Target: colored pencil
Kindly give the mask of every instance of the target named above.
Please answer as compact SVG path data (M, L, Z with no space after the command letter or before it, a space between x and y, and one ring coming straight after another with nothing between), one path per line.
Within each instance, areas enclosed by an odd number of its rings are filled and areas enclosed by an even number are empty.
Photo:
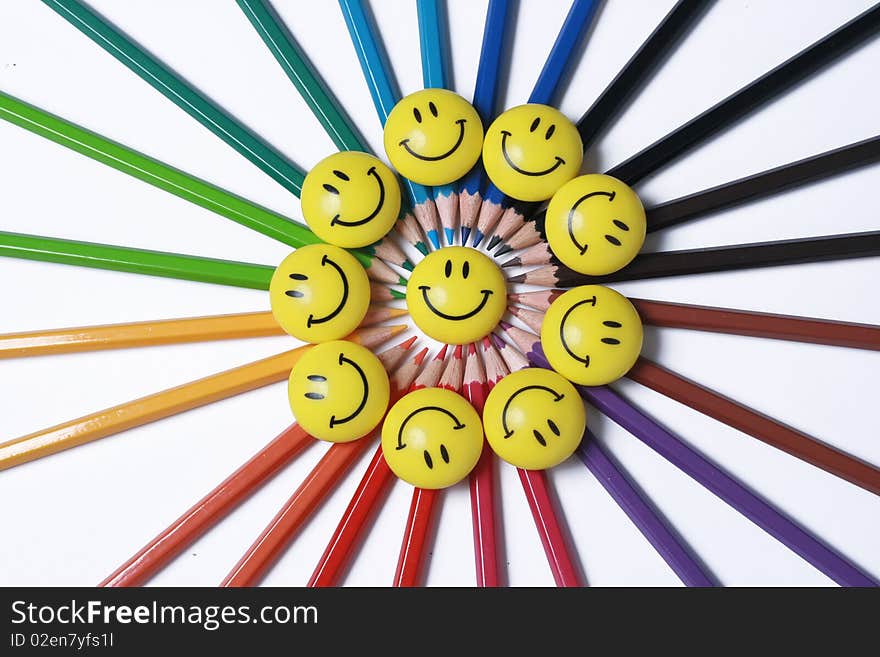
M596 0L573 0L571 6L535 84L527 102L545 105L553 105L559 95L566 73L573 63L600 3ZM496 232L489 241L488 248L490 252L499 243L509 237L526 223L526 216L530 216L534 204L522 204L506 197L490 182L484 198L496 200L497 207L489 209L484 215L481 209L474 238L474 246L479 245L485 235L497 227Z
M389 114L401 97L377 28L363 0L338 0L366 82L370 92L380 121L383 126ZM408 180L404 179L404 184L409 194L414 216L421 229L435 247L439 249L439 215L428 188ZM428 254L427 246L419 240L413 244L423 253ZM408 230L412 233L412 225Z
M715 392L649 360L641 358L626 376L643 385L718 421L734 428L791 455L876 494L880 494L880 469L858 460L811 437Z
M371 522L385 498L388 488L394 477L383 456L381 445L378 445L369 465L349 503L308 583L310 587L337 586L351 560L355 555ZM402 377L392 380L392 394L398 398L405 392L436 384L442 372L442 356L438 354L420 374L418 369L428 352L427 346L410 361L411 366Z
M727 271L733 271L772 266L809 263L867 257L880 255L880 231L866 232L697 249L644 254L619 271L609 275L593 277L579 274L561 265L551 264L511 278L510 282L553 287L572 287L585 284L614 282Z
M515 306L511 306L507 309L513 316L518 318L537 334L540 334L544 315L542 313L532 310Z
M548 289L519 293L512 293L508 295L508 301L541 311L546 311L552 302L566 290Z
M293 424L181 516L102 582L101 586L141 586L196 540L229 514L242 502L250 497L254 491L276 474L306 447L316 441L297 424ZM397 367L414 342L413 337L377 354L387 370L395 375L403 369Z
M644 495L604 450L598 440L588 429L576 453L581 460L607 492L686 586L693 587L711 587L716 585L710 574Z
M380 301L389 301L405 299L405 293L389 286L370 281L371 299L373 302Z
M825 545L808 531L786 517L770 504L759 497L642 412L608 386L590 387L577 385L580 394L597 409L666 459L834 581L843 586L878 586L877 582L844 557ZM527 355L535 366L549 368L538 341Z
M500 512L496 499L496 460L492 449L485 440L479 461L469 476L469 483L475 559L476 583L478 587L498 587L501 583L499 563L500 548L496 526L496 518ZM463 379L463 394L474 407L481 416L490 388L485 366L473 343L469 344L466 358Z
M193 176L26 103L0 92L0 117L16 125L207 209L260 233L294 247L321 242L307 227ZM373 279L396 284L400 278L388 265L360 250L351 250L352 254L356 256Z
M500 64L505 53L505 35L508 30L509 9L511 4L509 0L489 0L486 17L472 104L480 116L486 130L495 116L499 93ZM482 201L482 189L486 179L482 161L480 160L462 181L459 197L459 208L461 239L461 244L467 244L472 229L476 221Z
M876 34L880 28L880 5L875 5L847 23L718 103L622 163L607 172L630 185L636 184L715 134L727 128L811 75L816 73Z
M399 318L408 314L408 311L404 308L399 308L388 306L375 306L371 305L360 325L363 326L372 326L391 319Z
M0 359L28 357L69 353L207 341L238 339L282 335L286 335L270 312L247 313L152 321L25 332L0 335Z
M339 150L371 152L370 148L327 85L320 77L293 36L266 0L237 0L238 5L312 112ZM412 270L413 264L389 236L363 250L388 262Z
M519 478L528 503L555 582L560 587L584 586L576 553L569 548L565 520L556 513L554 497L544 471L517 468ZM506 371L513 372L529 366L528 361L520 353L518 358L513 355L515 351L493 333L492 340L483 341L488 351L496 351L504 360L506 351L512 366L505 365ZM497 377L497 371L495 380L490 380L490 386L494 386L503 377ZM491 367L494 371L498 366L498 360L493 358ZM487 377L490 367L487 359Z
M451 58L448 30L447 9L444 0L417 0L417 10L424 88L439 88L454 90L448 68ZM457 224L459 199L456 184L446 184L432 188L432 198L437 208L440 221L448 245L453 245L455 228Z
M268 290L274 268L264 265L148 250L0 231L0 256L118 271L263 290Z
M290 350L128 402L11 440L0 443L0 470L34 460L67 449L218 401L286 379L292 367L311 345ZM380 344L403 331L405 326L362 329L357 332L362 343L371 345Z
M672 8L577 123L578 129L586 151L609 126L625 108L634 95L643 88L654 72L666 59L689 32L694 23L703 15L710 4L712 0L679 0Z
M322 458L220 584L224 587L256 586L285 551L301 528L341 478L373 441L372 436L381 427L381 423L369 435L348 443L333 443ZM424 356L419 356L407 363L416 367L401 367L392 376L392 381L400 382L400 376L412 375L418 366L414 361ZM388 408L400 398L402 389L392 384L392 395Z
M790 316L724 308L720 308L637 299L631 299L644 324L657 326L697 330L748 336L871 350L880 350L880 326L836 321L818 318Z
M563 79L579 51L582 42L592 21L599 4L598 0L573 0L566 17L530 95L527 102L552 105L561 91ZM499 221L506 206L510 207L504 194L490 181L485 193L474 233L474 246L478 246L485 236L489 235ZM520 214L518 221L524 224L524 218Z
M837 175L856 168L880 161L880 135L868 139L749 176L657 205L646 210L647 230L651 232L694 220L717 211L762 198L802 185Z
M276 149L239 122L200 91L185 81L168 67L146 51L103 18L77 0L44 0L44 3L145 81L292 193L299 196L305 174L300 168L290 162Z
M394 587L411 587L420 586L424 578L424 571L426 564L426 553L432 543L431 535L434 529L436 512L443 495L443 490L431 490L414 487L409 514L406 523L393 583ZM451 357L446 361L444 370L436 386L460 393L463 377L462 346L457 344Z

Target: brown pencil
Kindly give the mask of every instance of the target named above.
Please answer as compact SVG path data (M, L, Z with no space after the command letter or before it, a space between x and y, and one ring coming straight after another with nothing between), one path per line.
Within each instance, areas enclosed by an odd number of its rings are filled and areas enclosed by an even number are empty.
M873 350L880 350L880 326L836 321L817 318L790 316L724 308L711 307L638 299L631 299L644 323L657 326L698 330L740 335Z
M536 244L546 241L546 236L543 229L544 225L544 213L540 212L530 221L525 221L524 225L520 228L495 251L495 256L498 257L510 251L527 248Z
M524 227L528 223L521 206L517 204L505 208L492 236L489 241L487 246L487 250L491 251L499 244L505 241Z
M508 299L513 302L541 311L546 311L552 302L566 291L564 290L549 289L551 290L541 290L523 293L515 293L508 295Z
M545 265L553 260L553 254L548 243L542 241L527 248L516 256L502 263L502 268L507 268L521 266L528 266Z
M642 357L626 376L635 381L695 410L787 453L876 494L880 494L880 470L818 441L812 437L794 429L723 396L708 388L687 379Z

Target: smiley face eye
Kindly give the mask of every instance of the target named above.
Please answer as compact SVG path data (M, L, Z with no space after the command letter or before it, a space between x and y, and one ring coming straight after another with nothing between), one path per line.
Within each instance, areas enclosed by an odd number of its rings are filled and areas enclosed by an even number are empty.
M601 339L601 342L605 344L612 345L619 345L621 341L615 338L610 338L606 337Z
M625 223L618 219L613 220L613 222L616 226L622 230L627 231L629 231L629 226Z
M316 392L308 392L304 395L307 399L314 400L320 400L324 399L324 395L320 393Z
M332 185L325 183L324 185L323 183L323 188L328 192L337 195L340 193L338 189Z
M540 117L536 117L533 121L530 127L530 132L535 132L535 131L538 127L540 123Z
M429 469L433 469L433 462L430 454L428 450L424 450L423 454L424 458L426 464Z
M413 108L413 112L415 120L419 123L423 122L422 121L422 116L418 108Z
M450 278L452 273L452 264L451 260L447 260L445 266L445 270L444 268L446 278Z
M557 436L561 435L559 428L553 420L549 419L547 421L548 426L553 433Z
M438 111L436 106L432 101L430 102L429 103L429 109L431 113L435 118L438 117Z
M445 445L441 443L440 448L440 453L443 460L446 464L449 464L450 460L449 454L447 449Z
M333 170L333 174L339 178L345 181L350 181L350 179L348 175L341 171L337 170Z
M462 270L463 278L467 279L469 275L470 268L469 263L468 261L465 261L463 265Z
M610 320L605 320L607 321L603 321L603 325L607 327L616 328L621 328L622 324L616 321Z
M552 124L548 129L546 132L545 136L545 140L549 140L551 138L555 131L555 124Z

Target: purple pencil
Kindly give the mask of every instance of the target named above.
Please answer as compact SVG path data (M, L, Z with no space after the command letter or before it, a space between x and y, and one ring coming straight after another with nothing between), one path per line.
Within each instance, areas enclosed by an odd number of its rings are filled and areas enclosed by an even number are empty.
M711 587L716 585L714 581L676 535L605 452L591 432L587 430L577 452L578 456L623 511L686 586L699 587Z
M876 586L880 584L844 557L823 544L817 538L783 515L771 505L763 500L632 405L612 389L604 386L596 387L576 386L582 396L600 411L677 467L752 521L841 586ZM534 344L527 356L535 366L550 368L539 342Z

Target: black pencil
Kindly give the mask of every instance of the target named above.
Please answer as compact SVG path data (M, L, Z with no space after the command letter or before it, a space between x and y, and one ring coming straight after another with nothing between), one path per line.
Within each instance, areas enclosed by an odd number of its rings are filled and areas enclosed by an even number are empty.
M647 82L653 73L667 58L708 6L712 0L679 0L668 13L578 122L576 126L582 138L585 151L625 108L630 100ZM501 245L496 252L497 257L513 250L535 245L540 239L527 220L524 225L502 218L488 246L489 250ZM506 214L528 218L533 216L541 207L540 203L516 202Z
M633 186L711 136L729 127L748 114L814 73L825 67L866 40L876 35L880 29L880 5L879 3L836 30L675 130L611 170L607 173Z
M789 188L827 178L880 160L880 135L868 139L775 168L660 204L646 210L647 220L647 230L651 232L692 220L725 208L771 195Z
M644 254L619 271L605 276L588 276L577 273L560 264L553 263L511 278L510 282L553 287L571 287L587 284L604 283L736 270L782 265L807 263L875 256L880 255L880 231L866 232L737 245Z

